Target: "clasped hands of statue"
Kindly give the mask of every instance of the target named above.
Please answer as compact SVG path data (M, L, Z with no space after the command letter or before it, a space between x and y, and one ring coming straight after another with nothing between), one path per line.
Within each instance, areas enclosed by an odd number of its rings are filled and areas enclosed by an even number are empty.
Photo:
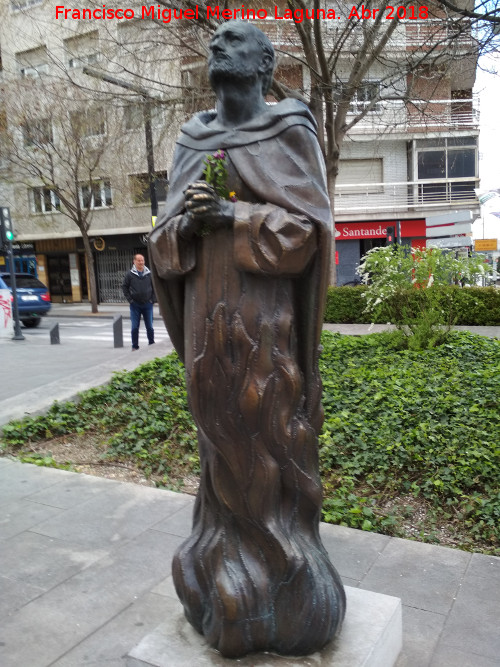
M214 229L231 226L234 221L234 202L223 199L216 193L213 187L204 181L197 181L190 184L184 192L185 200L185 211L180 225L179 232L182 238L189 240L196 235L201 235L206 227Z

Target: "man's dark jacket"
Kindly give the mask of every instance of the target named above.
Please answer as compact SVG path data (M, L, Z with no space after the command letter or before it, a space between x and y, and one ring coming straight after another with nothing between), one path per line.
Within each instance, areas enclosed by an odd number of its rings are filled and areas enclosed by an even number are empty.
M134 265L131 270L126 273L122 286L123 292L128 302L143 305L147 303L152 303L156 301L155 295L152 282L152 275L149 269L145 266L141 276Z

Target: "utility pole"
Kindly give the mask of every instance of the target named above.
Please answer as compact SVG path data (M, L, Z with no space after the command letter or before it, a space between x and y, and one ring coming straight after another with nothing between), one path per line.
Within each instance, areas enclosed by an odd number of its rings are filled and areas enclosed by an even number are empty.
M155 182L155 173L153 147L153 141L151 119L151 100L156 98L151 97L147 90L137 85L114 77L108 74L89 67L85 66L82 71L87 75L137 93L143 98L143 114L145 134L147 165L148 180L149 186L151 209L152 226L154 226L158 211L158 207Z

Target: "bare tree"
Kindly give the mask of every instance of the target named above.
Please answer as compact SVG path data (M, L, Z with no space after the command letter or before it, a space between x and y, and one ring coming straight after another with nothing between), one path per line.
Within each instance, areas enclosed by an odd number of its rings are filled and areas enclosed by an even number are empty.
M25 79L10 83L6 90L2 128L0 127L1 150L7 167L6 179L15 185L24 184L31 191L31 204L35 212L54 213L49 218L51 227L56 223L58 212L76 224L82 236L88 270L90 298L93 312L97 312L97 293L94 266L94 259L89 232L95 205L104 206L111 203L110 185L103 177L106 171L105 159L116 139L108 130L104 104L100 104L94 90L92 101L86 98L78 91L69 93L67 86L54 81L43 83L39 80Z

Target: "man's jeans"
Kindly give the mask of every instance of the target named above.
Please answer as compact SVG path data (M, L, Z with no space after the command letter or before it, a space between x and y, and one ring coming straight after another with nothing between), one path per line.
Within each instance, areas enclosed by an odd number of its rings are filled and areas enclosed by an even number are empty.
M138 304L136 303L131 303L130 308L131 328L132 348L139 348L139 329L141 314L142 314L146 328L149 344L154 343L153 314L153 303Z

